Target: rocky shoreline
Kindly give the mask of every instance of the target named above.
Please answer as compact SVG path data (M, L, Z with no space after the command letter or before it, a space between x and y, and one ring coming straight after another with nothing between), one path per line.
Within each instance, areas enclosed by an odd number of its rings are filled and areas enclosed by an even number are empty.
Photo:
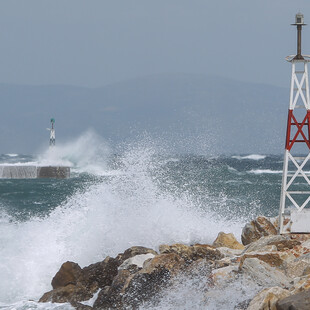
M270 219L261 216L247 224L243 229L241 239L243 244L240 244L232 234L220 233L212 245L204 244L184 245L186 244L160 245L159 251L139 246L129 248L124 253L118 254L115 258L107 257L102 261L83 268L73 262L65 262L51 281L53 290L46 292L38 302L69 303L77 309L136 309L149 302L156 303L166 291L180 281L180 275L186 278L198 273L202 275L199 288L203 291L206 309L209 301L215 298L216 293L240 278L246 279L247 283L257 288L255 294L249 298L245 296L234 305L232 309L239 310L305 310L310 310L310 234L297 234L277 235L277 218Z

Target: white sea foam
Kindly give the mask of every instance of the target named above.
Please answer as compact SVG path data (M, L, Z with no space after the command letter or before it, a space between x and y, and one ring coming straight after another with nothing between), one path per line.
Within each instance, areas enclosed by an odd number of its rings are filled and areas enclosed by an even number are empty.
M248 172L248 173L257 174L280 174L284 171L281 170L277 170L265 169L253 169L249 171Z
M232 279L226 283L222 283L218 286L209 285L208 280L210 278L208 272L205 268L200 268L195 272L193 269L191 276L185 275L180 275L174 282L173 286L164 294L159 301L157 297L138 309L141 310L184 310L193 309L200 310L204 309L211 310L216 310L221 309L225 310L240 309L236 307L239 303L248 301L248 300L253 298L262 288L249 278L242 275L239 275L236 279Z
M232 158L240 160L248 159L253 160L262 160L266 158L266 155L252 154L251 155L243 156L232 156Z
M23 310L70 310L74 310L75 308L68 303L54 303L50 302L44 303L40 303L33 301L21 301L12 304L8 304L0 302L0 309L3 310L18 310L16 309Z
M6 156L13 157L17 157L19 155L17 154L5 154Z
M0 300L8 304L31 299L37 300L43 293L51 289L50 282L62 263L69 260L79 263L82 267L101 260L107 255L114 256L135 244L157 249L160 244L181 242L186 243L213 243L219 231L233 232L236 236L240 235L242 223L228 222L215 214L206 206L202 208L186 193L177 196L161 190L152 172L156 169L157 162L153 160L154 153L152 149L137 147L126 152L121 159L120 172L107 182L99 182L76 194L65 203L57 208L46 218L33 218L26 222L19 223L8 221L1 222L0 229Z
M106 165L107 158L110 154L110 149L107 143L98 135L93 130L89 130L79 137L67 143L57 143L56 146L49 148L41 153L38 157L38 166L53 165L68 166L78 172L85 172L97 174L105 174L107 170Z
M9 163L1 163L0 166L36 166L39 164L35 161L30 161L32 162L28 162L24 163L26 162Z
M4 166L69 166L73 172L81 173L85 172L98 175L106 176L118 174L120 172L108 170L106 165L107 159L110 154L110 148L106 142L92 130L89 130L79 137L67 143L60 143L41 152L34 161L0 163L0 168Z

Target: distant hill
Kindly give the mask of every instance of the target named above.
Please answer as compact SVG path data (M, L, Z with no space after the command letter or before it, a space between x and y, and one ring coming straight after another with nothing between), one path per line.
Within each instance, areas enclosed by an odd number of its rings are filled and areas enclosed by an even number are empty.
M1 119L0 128L1 153L14 152L31 153L44 143L48 144L48 132L44 129L49 126L50 117L56 118L56 134L58 139L64 140L77 136L91 127L104 138L115 144L130 139L138 139L141 133L146 132L164 140L173 146L172 151L181 152L207 153L211 152L218 153L278 153L283 151L288 103L288 89L267 85L247 83L216 77L188 74L172 74L143 77L113 84L98 88L88 88L60 85L36 86L0 84Z

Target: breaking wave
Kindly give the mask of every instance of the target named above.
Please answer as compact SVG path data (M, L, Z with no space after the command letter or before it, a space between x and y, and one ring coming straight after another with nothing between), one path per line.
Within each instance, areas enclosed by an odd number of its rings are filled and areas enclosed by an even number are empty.
M282 174L283 171L282 170L278 170L264 169L252 169L254 170L250 170L249 173L256 174Z
M268 156L264 155L252 154L251 155L241 156L232 156L232 158L240 160L246 160L244 159L251 160L262 160L266 158Z
M41 157L40 162L71 164L79 171L89 171L110 172L109 176L94 179L84 188L78 191L45 217L32 217L24 223L10 219L5 213L1 214L0 237L0 275L0 300L12 310L18 302L24 301L22 308L28 299L37 300L45 292L51 289L50 281L62 263L69 260L79 263L82 267L101 260L107 255L114 256L135 244L157 249L160 244L169 244L179 242L188 244L197 243L213 243L219 231L232 232L239 237L244 220L234 221L227 221L213 211L209 205L192 196L191 192L176 193L172 190L165 190L160 186L161 180L158 175L162 163L157 159L155 150L146 146L131 147L120 156L112 169L108 167L108 157L109 149L105 143L99 144L97 138L88 133L72 143L56 147L52 152L48 151ZM95 142L94 151L89 147Z
M87 172L96 174L100 174L105 172L107 168L107 159L111 152L110 148L107 143L97 134L93 130L89 130L79 137L67 143L57 143L57 145L49 148L41 153L38 157L37 161L38 165L53 165L68 166L79 172Z

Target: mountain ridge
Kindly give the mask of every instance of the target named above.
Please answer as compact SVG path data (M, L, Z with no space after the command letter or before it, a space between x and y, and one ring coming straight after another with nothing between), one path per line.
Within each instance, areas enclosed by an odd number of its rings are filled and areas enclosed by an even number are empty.
M183 152L204 153L211 148L218 153L280 153L283 149L287 110L288 90L277 86L249 83L229 79L198 74L164 74L136 78L111 84L98 88L92 88L69 85L22 85L0 84L0 98L3 114L0 126L0 138L2 142L2 152L31 152L49 140L45 131L51 117L55 117L57 139L66 140L79 135L91 127L100 135L113 144L128 140L138 139L140 133L145 132L165 140L172 139L176 145L175 152ZM200 140L205 138L210 140L204 151ZM199 148L195 147L195 139L199 140ZM187 146L185 141L191 141L191 145Z

